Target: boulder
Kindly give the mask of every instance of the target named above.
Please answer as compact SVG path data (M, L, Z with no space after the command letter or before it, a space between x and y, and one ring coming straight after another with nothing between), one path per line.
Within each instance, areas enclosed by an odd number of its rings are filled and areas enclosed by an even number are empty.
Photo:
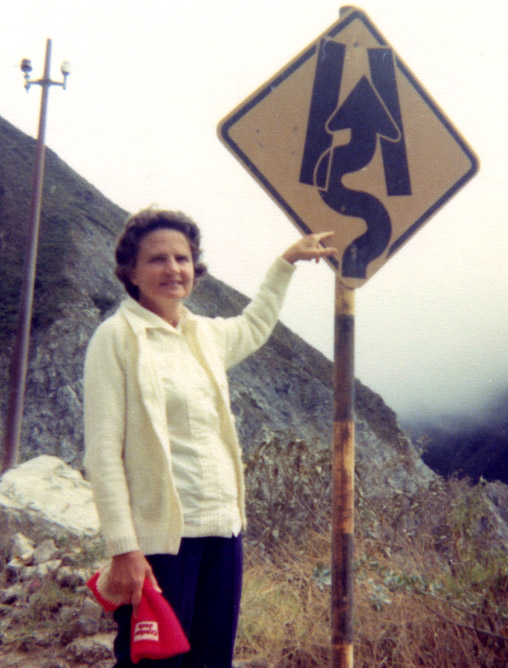
M0 480L0 544L9 541L8 550L12 545L12 537L19 532L39 543L42 539L66 537L71 540L81 540L85 538L99 538L99 523L90 485L83 478L80 472L73 469L56 456L42 455L7 471ZM40 550L51 551L51 543L47 542Z

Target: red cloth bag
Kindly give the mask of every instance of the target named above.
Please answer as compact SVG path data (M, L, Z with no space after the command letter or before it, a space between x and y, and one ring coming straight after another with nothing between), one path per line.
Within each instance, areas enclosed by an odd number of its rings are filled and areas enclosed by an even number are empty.
M190 651L190 646L177 618L173 610L165 598L157 591L149 580L145 579L142 597L137 617L131 616L131 660L136 663L143 658L158 659L167 658Z
M138 663L142 658L155 659L168 658L189 651L190 645L172 608L165 598L157 591L149 580L145 578L142 595L137 617L131 616L131 659L133 663ZM114 600L114 596L108 596L107 583L108 570L102 572L98 571L88 580L87 585L106 611L113 611L118 608L121 603Z

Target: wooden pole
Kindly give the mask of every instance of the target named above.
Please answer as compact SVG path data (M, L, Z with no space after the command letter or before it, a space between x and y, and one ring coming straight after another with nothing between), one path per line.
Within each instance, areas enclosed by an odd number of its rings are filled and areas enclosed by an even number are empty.
M354 290L346 288L336 274L335 299L334 397L334 418L332 472L332 585L331 608L331 635L332 645L331 668L353 668L353 577L354 515L354 461L355 457L354 414Z

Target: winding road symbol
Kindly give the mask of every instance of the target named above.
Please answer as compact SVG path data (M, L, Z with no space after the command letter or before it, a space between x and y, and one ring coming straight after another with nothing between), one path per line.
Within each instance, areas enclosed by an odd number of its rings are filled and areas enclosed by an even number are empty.
M371 260L375 259L387 248L391 235L391 222L388 212L380 200L368 193L352 190L343 185L341 179L344 174L360 170L371 162L377 147L377 135L382 136L389 140L396 141L400 140L400 132L386 111L369 81L363 77L346 101L329 120L326 127L330 133L349 128L351 132L351 140L349 144L329 149L320 159L316 167L315 183L324 202L340 214L364 218L367 225L367 231L345 249L342 261L342 275L360 278L366 277L366 269ZM371 109L367 122L363 121L360 110L367 107ZM319 178L319 173L325 169L327 173Z
M382 142L387 194L411 195L408 168L396 86L393 56L390 49L369 49L368 54L373 78L380 87L379 92L368 77L363 75L345 100L337 107L346 52L345 45L324 38L320 45L300 181L316 187L324 203L340 215L364 219L367 229L344 250L342 261L342 276L366 279L368 264L377 258L388 248L392 231L390 216L382 202L371 193L350 189L343 184L342 176L361 170L370 164L378 148L378 136ZM341 130L350 130L350 143L334 146L333 136ZM389 145L400 145L395 153L388 150ZM327 119L331 106L336 107Z

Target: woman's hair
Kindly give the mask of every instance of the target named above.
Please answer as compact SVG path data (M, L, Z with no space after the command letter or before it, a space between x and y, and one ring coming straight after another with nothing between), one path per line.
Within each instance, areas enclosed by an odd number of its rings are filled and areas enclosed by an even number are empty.
M181 212L171 212L150 207L131 216L127 219L124 230L117 243L115 253L116 264L115 273L124 286L129 295L139 301L139 288L132 283L129 277L136 264L141 241L149 233L158 229L169 229L181 232L186 238L189 244L194 268L195 279L204 275L207 270L206 265L200 261L201 253L200 242L201 236L199 228L191 219Z

